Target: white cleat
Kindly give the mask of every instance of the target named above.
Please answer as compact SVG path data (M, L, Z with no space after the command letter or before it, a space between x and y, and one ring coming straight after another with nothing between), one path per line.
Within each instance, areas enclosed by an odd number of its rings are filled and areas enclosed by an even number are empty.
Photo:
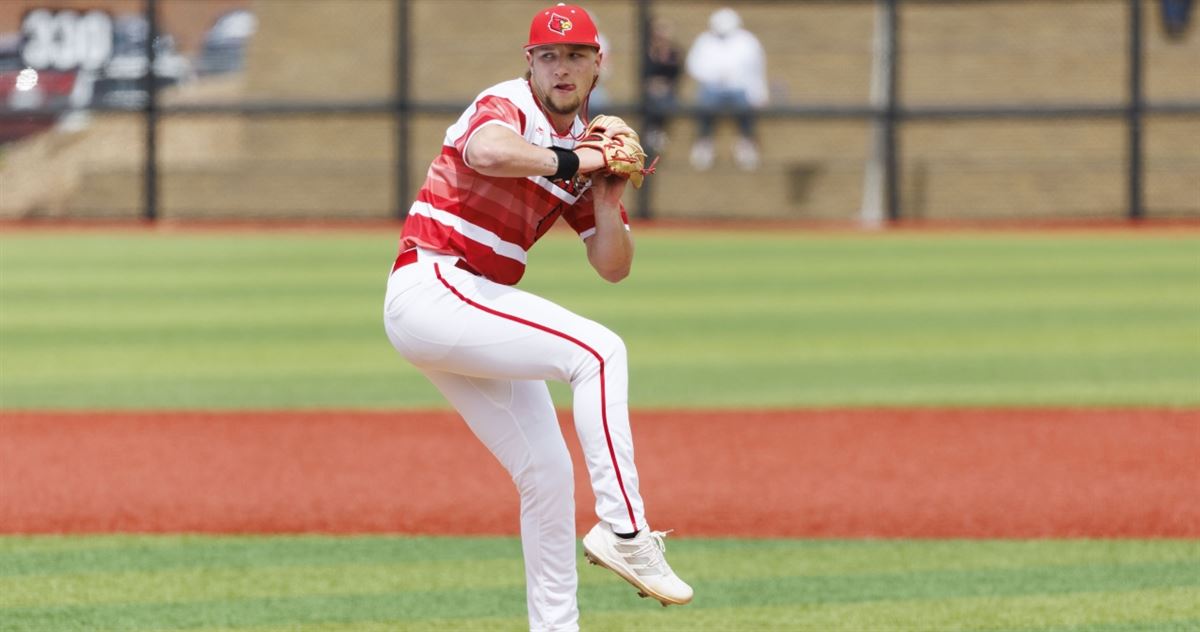
M599 523L583 538L584 553L589 562L611 570L637 588L640 597L650 597L659 601L663 606L688 604L692 599L694 590L674 573L664 557L665 547L664 537L667 533L642 530L634 538L626 540L618 537L605 524Z

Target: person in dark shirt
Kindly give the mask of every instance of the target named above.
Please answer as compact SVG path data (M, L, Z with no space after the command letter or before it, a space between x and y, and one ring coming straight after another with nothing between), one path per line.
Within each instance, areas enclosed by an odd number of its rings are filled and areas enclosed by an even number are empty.
M1162 0L1161 7L1163 25L1167 35L1173 39L1182 39L1188 29L1193 0Z
M673 39L673 28L670 22L661 17L651 20L645 63L644 90L648 108L646 120L646 147L657 155L665 149L668 138L666 130L667 119L670 111L675 107L677 100L677 88L682 69L682 53Z

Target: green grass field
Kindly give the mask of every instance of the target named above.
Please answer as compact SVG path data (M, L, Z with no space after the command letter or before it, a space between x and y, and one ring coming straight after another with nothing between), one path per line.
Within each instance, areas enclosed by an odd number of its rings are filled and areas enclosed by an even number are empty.
M890 542L886 541L681 540L670 547L677 570L691 580L699 597L687 607L665 609L634 596L632 590L598 569L581 565L581 624L588 630L1095 630L1196 629L1200 622L1200 543L1177 541ZM257 537L89 537L0 539L0 628L7 630L269 630L273 631L442 630L519 630L526 626L519 543L512 539Z
M829 234L665 231L642 233L633 277L609 286L588 270L577 240L555 233L534 249L525 287L608 325L624 337L631 351L632 406L703 408L851 406L1200 406L1200 234L1126 232ZM0 409L443 408L441 397L391 350L379 324L383 285L396 237L390 233L15 232L0 235ZM581 607L586 630L1200 630L1200 541L803 541L671 539L671 562L698 590L695 604L663 610L601 570L581 564ZM408 630L519 630L525 626L523 576L517 539L295 536L38 536L0 537L0 631L152 630L357 631Z
M810 234L650 232L642 236L632 278L616 286L603 282L588 268L576 238L555 234L536 247L524 287L608 325L625 338L631 353L631 405L643 407L771 407L889 405L1200 405L1200 237L1106 233L908 234L877 236ZM394 235L377 232L330 234L88 233L72 235L17 233L0 237L0 395L6 408L378 408L445 407L442 398L390 348L381 327L384 278L394 251Z

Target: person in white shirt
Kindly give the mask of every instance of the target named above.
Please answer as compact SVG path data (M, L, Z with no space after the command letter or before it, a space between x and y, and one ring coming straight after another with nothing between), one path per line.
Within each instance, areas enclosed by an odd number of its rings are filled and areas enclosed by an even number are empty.
M710 169L714 160L713 136L716 118L722 111L732 111L738 124L739 137L734 146L734 158L740 168L750 171L758 167L759 157L755 134L756 110L767 104L766 53L757 37L742 27L741 17L732 8L721 8L710 16L709 29L698 36L690 48L686 63L687 73L699 83L698 102L701 109L698 119L698 137L691 151L691 164L698 170Z

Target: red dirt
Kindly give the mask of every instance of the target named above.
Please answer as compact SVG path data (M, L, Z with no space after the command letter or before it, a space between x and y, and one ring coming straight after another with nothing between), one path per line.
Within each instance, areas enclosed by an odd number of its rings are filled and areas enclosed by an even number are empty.
M689 536L870 537L1200 537L1200 410L854 410L759 412L637 412L634 416L637 457L651 525ZM452 412L28 412L0 412L0 533L119 532L516 534L518 497L506 474ZM590 495L573 432L567 438L575 457L580 531L593 524Z

